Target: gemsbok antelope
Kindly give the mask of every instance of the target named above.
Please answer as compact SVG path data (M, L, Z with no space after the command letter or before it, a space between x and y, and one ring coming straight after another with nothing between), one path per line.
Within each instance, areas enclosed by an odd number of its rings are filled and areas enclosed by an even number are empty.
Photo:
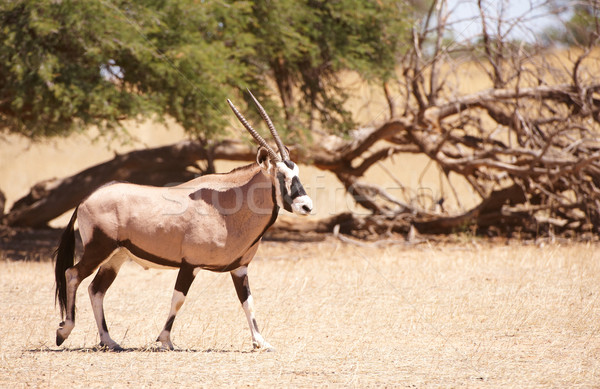
M255 131L230 100L226 100L236 116L259 145L256 163L235 169L228 173L205 175L174 187L154 187L123 183L110 183L96 190L76 208L63 234L57 251L55 268L56 298L59 303L62 320L56 334L56 343L60 346L69 336L75 325L75 307L76 293L80 282L99 269L88 290L99 333L101 347L117 351L122 349L109 335L103 308L103 299L123 263L129 258L143 267L174 268L179 269L167 321L157 339L164 349L173 349L170 335L174 320L198 271L204 269L219 272L230 272L234 286L248 321L254 349L271 350L272 346L260 334L254 313L253 302L248 281L247 267L257 251L261 238L277 218L280 207L290 212L305 215L312 211L312 200L306 193L299 179L297 165L289 159L289 152L282 142L272 122L261 105L250 93L262 117L267 124L278 148L279 154ZM83 246L83 254L78 263L74 264L75 248L74 224L77 218Z

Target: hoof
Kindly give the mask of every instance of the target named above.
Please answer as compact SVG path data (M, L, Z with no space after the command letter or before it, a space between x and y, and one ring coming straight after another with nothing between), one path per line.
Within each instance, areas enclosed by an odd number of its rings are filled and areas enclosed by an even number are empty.
M265 342L265 343L261 345L255 342L253 342L253 351L258 352L275 352L276 350L275 348L268 343Z
M102 351L121 352L125 351L125 349L120 346L120 345L116 343L108 345L106 344L100 343L99 348Z
M165 352L170 351L174 351L174 347L173 344L168 344L162 343L158 348L159 351Z
M160 336L159 338L156 339L156 342L161 342L161 344L159 348L162 351L172 351L174 350L174 346L170 339L165 340L161 340Z
M57 346L61 346L64 343L65 339L62 335L61 336L59 332L57 329L56 338L56 344Z
M74 322L69 322L65 323L65 321L64 321L59 324L59 327L56 332L56 342L57 346L61 346L64 342L69 336L74 326Z

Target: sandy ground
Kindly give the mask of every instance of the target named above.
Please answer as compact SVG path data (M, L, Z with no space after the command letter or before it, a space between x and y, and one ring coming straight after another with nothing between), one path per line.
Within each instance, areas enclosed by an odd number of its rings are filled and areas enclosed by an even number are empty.
M99 339L86 291L91 277L79 287L78 322L70 338L60 347L54 346L54 334L60 319L53 302L53 271L51 262L0 262L0 387L226 387L319 386L382 387L592 387L600 385L600 283L600 254L596 245L574 244L558 245L491 244L466 238L464 242L441 245L425 243L417 246L358 247L331 240L319 243L264 243L250 269L250 281L255 299L258 322L266 339L278 349L275 353L251 353L250 333L228 274L200 272L174 325L173 340L177 349L173 352L158 352L154 341L165 321L177 272L168 270L144 270L132 263L125 265L107 295L105 304L111 336L127 349L121 353L95 351Z

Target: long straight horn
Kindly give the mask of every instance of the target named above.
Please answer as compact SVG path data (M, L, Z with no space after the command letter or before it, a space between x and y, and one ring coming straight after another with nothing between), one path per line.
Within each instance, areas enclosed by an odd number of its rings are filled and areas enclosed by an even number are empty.
M266 149L273 159L280 160L280 158L277 154L260 135L257 131L252 128L252 127L241 113L237 109L233 103L228 99L227 100L228 104L238 119L243 125L247 130L260 145Z
M276 130L270 118L262 106L255 97L249 89L248 91L258 109L260 114L267 124L270 131L278 147L280 153L283 160L289 160L289 154L281 139Z

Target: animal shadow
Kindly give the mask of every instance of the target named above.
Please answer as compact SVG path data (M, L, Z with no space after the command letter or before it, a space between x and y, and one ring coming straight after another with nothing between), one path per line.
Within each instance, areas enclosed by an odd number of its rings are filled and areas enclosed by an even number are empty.
M108 353L139 353L143 352L158 353L229 353L248 354L258 352L254 350L247 350L220 348L176 348L173 350L167 350L155 345L151 345L139 347L129 347L121 348L116 350L101 346L81 347L63 347L59 348L55 347L49 347L45 345L42 345L38 347L26 349L25 351L33 353L67 353L71 352L76 353L97 353L101 352Z

